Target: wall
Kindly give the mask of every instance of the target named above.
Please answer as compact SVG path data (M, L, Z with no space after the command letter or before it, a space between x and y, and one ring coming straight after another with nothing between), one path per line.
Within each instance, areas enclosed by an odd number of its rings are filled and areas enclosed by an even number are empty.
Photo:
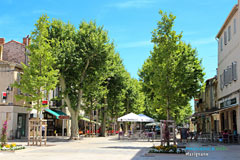
M17 124L18 113L22 113L27 114L26 131L26 135L27 133L28 122L29 116L29 112L26 107L12 106L0 106L0 124L1 128L0 131L2 128L2 126L4 122L7 118L6 116L8 112L10 115L10 117L8 117L8 130L7 128L8 133L6 134L8 134L8 138L11 138L11 136L16 136Z
M13 96L17 94L17 90L18 89L14 88L13 89L9 91L5 90L12 85L17 79L17 75L21 70L17 68L16 69L16 65L6 62L0 61L0 91L1 95L2 95L2 92L7 92L7 98L6 103L3 103L3 101L2 96L0 98L0 105L23 105L24 103L24 101L23 100L19 101L16 101L15 97Z
M20 63L22 62L25 63L25 45L21 43L15 41L11 41L9 42L4 44L3 51L3 60L6 61L17 63L21 64Z
M219 79L218 88L218 98L221 98L239 89L240 89L240 67L239 69L240 63L240 56L237 55L239 55L240 47L240 25L239 20L240 22L239 16L239 12L236 12L236 13L233 17L229 23L226 27L224 31L228 31L227 30L229 25L231 25L231 40L229 41L227 41L227 45L224 45L224 40L223 41L223 51L220 50L220 46L219 45L218 56L218 81ZM238 80L236 81L234 81L226 86L225 85L222 91L220 88L220 75L223 74L224 69L227 69L227 66L231 65L235 60L237 63L237 72ZM237 30L235 34L233 33L234 31L234 27L233 22L235 18L236 20ZM224 32L223 33L219 39L220 42L222 37L224 39Z

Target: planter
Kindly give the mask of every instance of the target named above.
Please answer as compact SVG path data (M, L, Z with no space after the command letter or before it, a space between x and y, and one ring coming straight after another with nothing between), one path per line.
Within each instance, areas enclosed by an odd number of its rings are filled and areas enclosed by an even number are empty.
M186 147L179 147L175 145L171 146L155 146L151 147L150 151L148 152L151 153L158 153L173 154L184 154L186 153L185 148Z
M0 151L7 151L10 152L8 151L13 152L17 150L21 150L26 148L23 146L11 146L10 144L10 147L6 146L8 147L3 146L5 147L0 147Z

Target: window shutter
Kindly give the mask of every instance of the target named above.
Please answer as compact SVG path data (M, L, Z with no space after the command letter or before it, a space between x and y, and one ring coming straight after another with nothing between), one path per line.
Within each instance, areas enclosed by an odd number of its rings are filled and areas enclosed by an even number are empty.
M224 35L224 44L227 45L227 32L225 30Z
M235 76L235 72L234 63L232 63L232 80L234 80Z
M237 62L233 62L232 66L233 64L233 71L234 77L233 75L233 80L237 80Z
M220 43L221 51L223 51L223 38L221 38L221 43L220 41L221 45Z
M222 91L223 87L223 78L221 74L220 76L220 88Z
M231 39L231 26L229 26L228 29L228 41L232 40Z
M231 83L233 78L232 77L232 66L229 66L229 83Z
M226 70L224 70L223 75L223 81L225 87L226 84Z
M236 19L234 19L234 34L235 34L237 29L236 24Z

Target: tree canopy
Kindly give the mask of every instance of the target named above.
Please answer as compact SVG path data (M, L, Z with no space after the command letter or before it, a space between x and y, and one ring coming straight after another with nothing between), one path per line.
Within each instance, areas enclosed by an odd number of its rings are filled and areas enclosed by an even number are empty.
M182 41L182 33L178 34L173 29L174 24L175 16L171 14L164 13L160 10L161 19L158 23L156 28L152 33L152 42L154 46L150 56L145 62L142 68L139 72L140 79L142 82L143 90L147 98L145 101L150 108L146 109L150 112L157 111L161 118L168 119L173 119L177 120L181 116L175 113L189 114L189 112L180 113L181 109L190 108L189 101L198 93L202 83L204 74L203 69L201 65L201 60L198 59L196 49L192 49L191 45L186 43Z
M31 35L31 43L28 47L30 54L28 55L29 61L27 65L22 62L23 69L23 73L19 82L14 82L13 86L21 90L21 94L15 95L18 100L22 99L26 101L25 105L28 106L31 104L32 108L37 110L38 114L37 115L39 118L39 114L45 106L42 105L42 101L47 99L49 91L55 88L58 82L58 78L59 70L53 67L56 63L56 60L51 51L50 40L47 39L48 33L47 27L49 26L50 22L48 21L48 17L45 15L38 20L37 24L35 24L35 28Z

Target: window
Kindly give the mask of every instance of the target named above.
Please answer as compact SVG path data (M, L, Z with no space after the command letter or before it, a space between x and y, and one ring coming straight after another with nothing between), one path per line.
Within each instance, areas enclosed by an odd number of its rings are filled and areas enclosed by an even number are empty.
M231 26L229 26L228 29L228 41L232 40L231 39Z
M225 30L224 35L224 44L227 45L227 32Z
M222 74L221 74L219 78L220 78L220 88L221 90L225 87L223 86L226 86L231 83L233 82L231 81L236 81L237 79L237 62L233 62L230 66L227 66L227 69L224 69Z
M232 98L234 99L231 99L231 105L232 105L237 103L236 98Z
M237 27L236 24L236 19L234 19L234 35L236 32Z
M224 103L222 103L224 102L220 103L220 108L223 108L224 107Z
M18 84L20 84L21 74L19 71L17 74L17 80ZM17 94L20 95L21 93L21 91L18 87L17 89Z

